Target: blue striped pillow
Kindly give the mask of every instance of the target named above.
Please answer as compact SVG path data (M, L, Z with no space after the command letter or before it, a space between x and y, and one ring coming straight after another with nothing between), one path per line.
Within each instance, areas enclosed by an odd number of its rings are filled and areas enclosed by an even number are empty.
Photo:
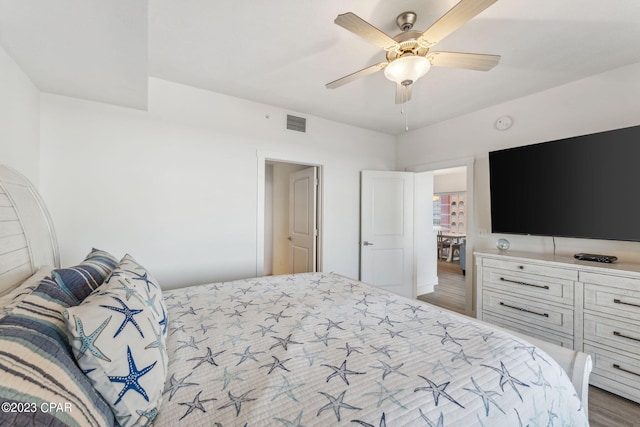
M102 284L107 276L114 270L118 263L117 259L107 252L100 250L94 248L86 257L84 261L80 264L69 268L56 269L52 271L52 277L58 284L75 302L71 305L76 305L83 301L88 295Z
M115 425L115 420L109 406L95 390L86 376L77 365L66 336L66 326L61 314L65 309L75 304L76 297L63 290L54 280L46 279L8 315L0 320L0 403L15 403L16 412L0 411L0 425L79 425L105 426Z

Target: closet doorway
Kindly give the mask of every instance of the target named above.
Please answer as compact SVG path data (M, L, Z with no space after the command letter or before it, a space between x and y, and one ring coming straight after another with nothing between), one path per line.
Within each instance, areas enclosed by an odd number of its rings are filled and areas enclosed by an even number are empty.
M276 275L320 271L320 229L322 221L320 216L321 194L321 166L266 160L265 165L264 265L264 275Z

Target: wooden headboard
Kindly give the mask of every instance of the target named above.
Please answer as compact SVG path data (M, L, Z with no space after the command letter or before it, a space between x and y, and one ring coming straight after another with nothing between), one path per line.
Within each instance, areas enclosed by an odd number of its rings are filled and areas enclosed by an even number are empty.
M53 225L49 214L36 189L25 176L9 167L0 164L0 294L14 287L32 274L41 266L47 265L55 267L60 267L58 247Z

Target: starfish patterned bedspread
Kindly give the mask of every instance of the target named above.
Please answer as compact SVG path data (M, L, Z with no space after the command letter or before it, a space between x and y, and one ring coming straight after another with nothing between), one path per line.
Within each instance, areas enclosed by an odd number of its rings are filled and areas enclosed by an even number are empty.
M581 404L569 379L561 368L543 351L508 333L476 322L470 318L441 310L428 304L398 296L363 283L333 274L310 273L297 275L268 277L197 286L164 292L169 321L168 339L169 369L156 426L192 425L231 426L327 426L332 425L395 426L463 426L588 425Z

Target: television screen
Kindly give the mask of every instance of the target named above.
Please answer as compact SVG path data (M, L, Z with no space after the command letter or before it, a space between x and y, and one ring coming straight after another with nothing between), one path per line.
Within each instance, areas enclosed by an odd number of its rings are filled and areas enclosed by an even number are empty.
M640 181L640 126L638 126L497 151L489 152L492 233L503 233L634 241L640 241L640 197L637 192Z

